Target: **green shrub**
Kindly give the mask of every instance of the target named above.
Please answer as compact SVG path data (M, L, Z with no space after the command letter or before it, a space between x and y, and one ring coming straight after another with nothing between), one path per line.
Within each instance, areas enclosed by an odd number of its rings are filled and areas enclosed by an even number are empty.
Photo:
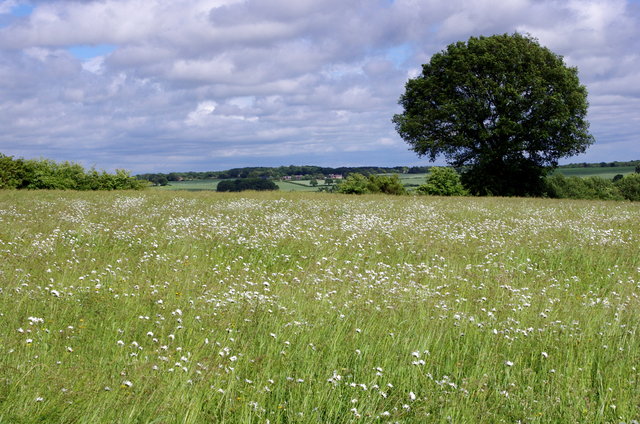
M546 193L547 197L560 198L603 200L622 200L623 197L616 185L610 180L595 176L583 178L574 176L568 177L558 173L546 178Z
M370 194L379 193L399 195L406 194L406 189L397 175L371 175L367 176L357 173L353 173L340 183L336 192L348 194Z
M12 189L23 188L25 181L27 171L23 159L13 159L13 157L7 156L0 153L0 189Z
M459 174L453 168L447 167L432 167L426 179L426 183L417 188L417 193L422 194L444 196L464 196L469 194L463 187Z
M348 177L338 185L337 192L347 194L365 194L370 193L368 186L369 185L369 181L367 177L358 173L354 173L347 176Z
M616 181L615 185L623 197L628 200L635 201L640 201L640 173L633 173L635 174L630 174L617 181Z
M408 194L398 175L394 174L392 175L369 175L369 189L374 193L381 193L388 194L399 195Z

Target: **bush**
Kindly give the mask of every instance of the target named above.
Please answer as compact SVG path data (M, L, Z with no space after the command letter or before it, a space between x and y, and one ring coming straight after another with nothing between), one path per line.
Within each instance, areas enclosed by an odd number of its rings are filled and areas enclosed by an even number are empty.
M369 175L369 188L372 193L380 193L396 195L408 194L398 175L394 174L392 175Z
M339 193L350 194L370 194L381 193L399 195L407 193L401 181L397 175L386 176L382 175L371 175L367 176L357 173L353 173L339 184L337 190Z
M615 185L623 197L628 200L635 201L640 201L640 173L633 173L635 174L630 174L617 181L616 181Z
M568 178L559 173L546 178L546 196L554 198L589 199L594 200L621 200L624 198L615 184L610 180L595 176L583 178L573 176Z
M222 192L237 192L249 190L262 191L277 190L280 188L273 181L259 178L246 178L248 179L225 180L219 182L215 191Z
M338 185L337 192L345 194L365 194L370 193L369 188L368 190L369 181L367 177L358 173L354 173L347 176L348 177Z
M426 183L417 188L417 192L420 194L444 196L463 196L468 195L461 182L459 174L452 168L448 167L432 167L426 178Z

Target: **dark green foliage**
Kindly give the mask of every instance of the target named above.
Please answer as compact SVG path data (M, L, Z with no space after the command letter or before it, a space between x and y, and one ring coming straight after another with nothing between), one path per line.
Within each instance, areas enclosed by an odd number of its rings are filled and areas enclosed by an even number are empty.
M636 166L635 170L635 174L636 173L640 174L640 163Z
M598 177L590 177L582 178L574 176L566 177L558 173L546 178L545 184L546 188L545 190L548 197L557 198L585 199L602 200L622 200L623 196L617 187L611 180Z
M578 163L573 163L561 165L558 165L558 168L576 168L581 167L586 168L605 167L633 167L637 166L640 167L640 160L632 160L628 161L615 161L608 163L603 162L599 163L584 163L586 162Z
M633 173L625 176L621 179L615 182L615 186L616 186L620 193L625 199L633 201L640 201L640 173Z
M369 179L365 176L359 173L355 173L349 175L346 179L339 183L337 188L337 192L347 194L366 194L371 193L368 188L369 184Z
M544 177L548 174L549 170L545 168L538 166L528 160L518 160L520 159L509 162L503 162L492 167L488 165L478 166L472 166L468 168L463 172L461 177L463 185L473 194L478 195L517 196L521 196L525 197L542 195L544 191Z
M150 177L145 179L149 181L155 186L167 186L170 180L168 177L163 174L152 174L154 175ZM174 179L170 181L179 181L176 179Z
M380 193L398 195L407 194L406 190L400 179L398 175L394 174L392 175L370 175L369 179L371 183L370 186L370 190L374 193Z
M410 167L407 173L410 174L419 174L428 173L430 168L431 167L424 166L418 167L420 166L412 166L414 167Z
M217 192L237 192L249 190L260 191L277 190L280 188L272 181L259 178L246 178L248 179L225 180L219 182L217 186Z
M612 180L614 183L619 180L623 178L625 176L621 174L618 174L614 176Z
M15 159L11 157L0 154L0 189L47 189L70 190L114 190L141 189L145 187L146 183L131 177L127 171L117 170L115 174L109 174L104 171L100 173L94 169L86 172L81 165L69 162L56 162L48 159L34 160Z
M532 38L518 34L471 38L466 43L460 42L448 46L446 50L433 56L428 64L423 65L422 75L407 82L406 89L399 102L405 111L392 118L400 135L419 156L428 156L432 161L442 154L452 166L464 169L463 182L473 194L516 195L540 195L544 190L545 168L557 166L558 159L584 152L594 140L588 131L586 116L588 106L586 88L579 83L576 68L566 67L561 57L541 46Z
M13 159L12 157L4 155L0 153L0 189L6 189L25 188L27 184L27 169L23 160L21 159Z
M416 189L419 194L435 195L442 196L463 196L469 193L464 189L459 176L455 169L447 167L433 167L426 179L426 184L421 185Z
M372 194L379 193L399 195L406 194L406 190L403 185L398 175L371 175L367 176L357 173L351 174L338 185L337 192L348 194Z

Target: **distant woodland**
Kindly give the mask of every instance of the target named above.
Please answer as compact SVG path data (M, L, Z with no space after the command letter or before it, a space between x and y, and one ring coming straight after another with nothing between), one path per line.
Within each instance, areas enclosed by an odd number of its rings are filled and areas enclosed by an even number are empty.
M185 172L153 173L137 174L136 178L149 181L156 185L165 185L172 181L200 180L211 179L237 179L252 178L275 179L298 176L302 179L323 179L328 178L332 175L340 175L346 178L350 174L374 175L379 174L421 174L428 173L431 166L415 166L377 167L373 166L355 167L341 167L299 166L290 165L277 167L249 167L237 168L221 171L209 171L199 172L191 171ZM608 167L640 166L640 160L622 161L591 163L575 163L557 166L559 168L585 168Z

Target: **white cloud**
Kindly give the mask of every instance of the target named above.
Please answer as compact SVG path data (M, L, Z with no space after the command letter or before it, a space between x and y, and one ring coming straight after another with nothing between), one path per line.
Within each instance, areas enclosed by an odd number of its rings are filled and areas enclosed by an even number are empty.
M194 110L188 114L185 123L188 125L192 125L199 126L205 124L208 116L209 116L216 110L217 103L213 101L203 101L198 104L195 110Z
M390 118L399 111L397 101L408 78L417 76L430 55L456 41L482 34L528 32L580 70L580 75L590 92L592 132L599 138L594 149L605 161L640 156L639 146L628 141L640 131L638 82L640 65L640 6L627 0L504 1L372 0L295 0L185 0L177 2L162 0L30 1L35 10L28 16L7 21L0 34L0 152L30 157L49 156L59 159L80 160L105 168L130 167L136 172L155 170L215 169L238 162L259 165L265 156L288 164L294 158L308 163L322 159L328 166L347 159L369 165L422 163L396 135ZM66 50L74 46L114 45L114 52L82 61ZM0 1L0 12L14 8L16 2ZM602 147L617 142L616 149Z
M82 68L87 71L96 74L102 74L104 71L104 57L100 56L96 56L98 57L92 58L87 60L82 63Z
M16 0L4 0L0 2L0 14L7 14L11 12L17 5L18 7L18 1Z

